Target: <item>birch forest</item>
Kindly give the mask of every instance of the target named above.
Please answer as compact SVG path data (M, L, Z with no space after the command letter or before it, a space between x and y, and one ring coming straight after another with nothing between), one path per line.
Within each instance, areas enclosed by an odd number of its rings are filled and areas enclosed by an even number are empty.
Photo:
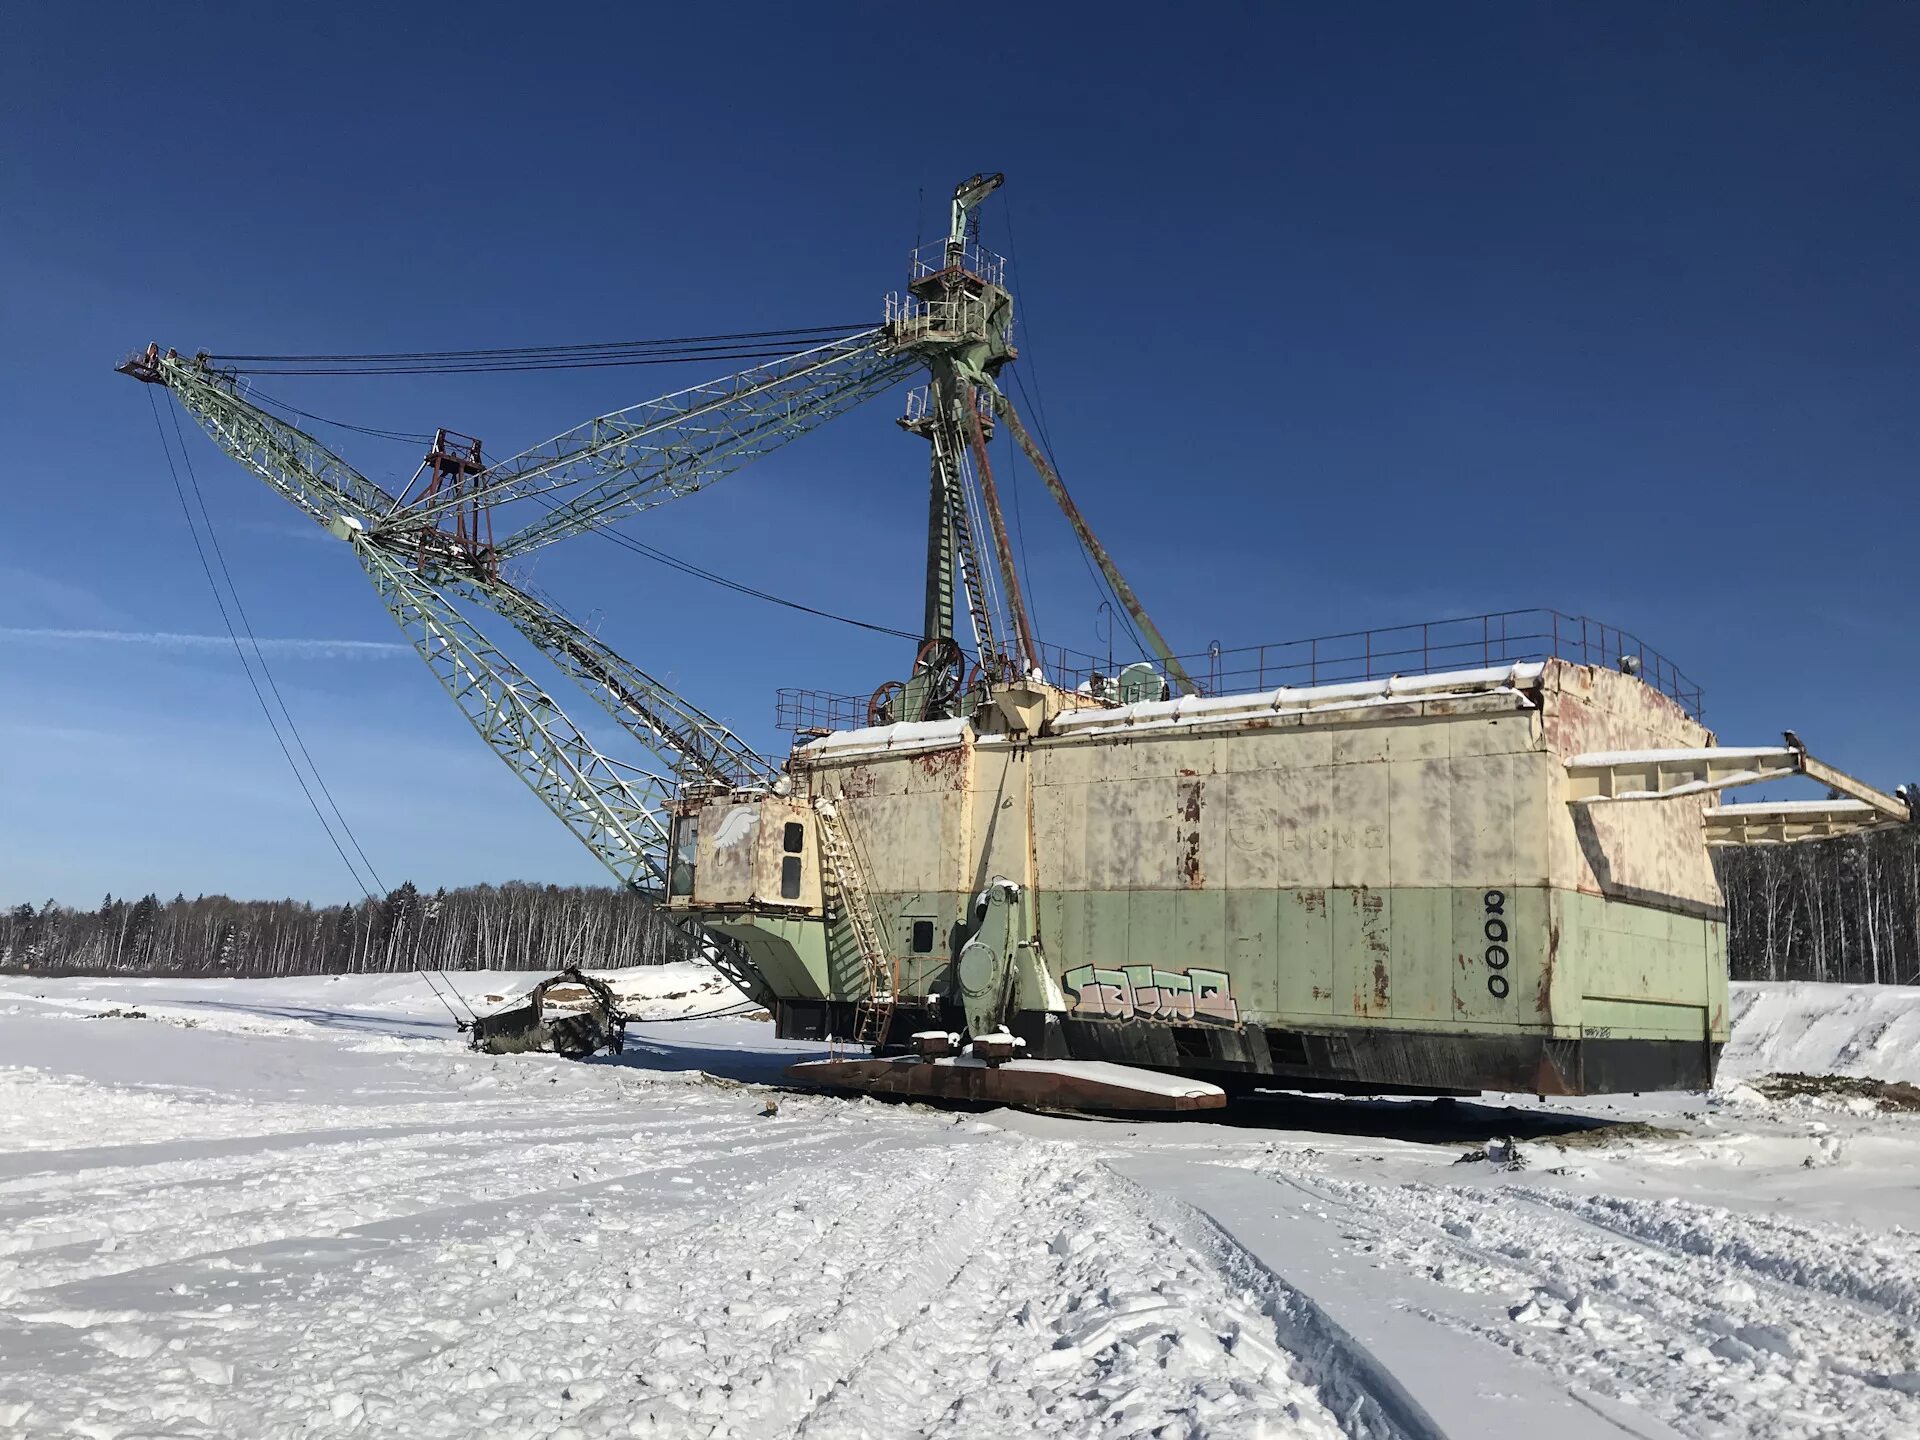
M0 969L44 973L271 976L326 973L490 969L547 971L577 963L599 969L691 958L694 948L658 909L632 893L604 887L562 887L512 883L422 893L409 881L385 896L355 905L315 906L298 900L242 901L221 896L116 898L108 894L96 910L20 903L0 913Z
M1905 825L1844 839L1720 849L1714 855L1726 899L1729 960L1732 978L1756 980L1798 979L1834 982L1920 984L1920 826Z

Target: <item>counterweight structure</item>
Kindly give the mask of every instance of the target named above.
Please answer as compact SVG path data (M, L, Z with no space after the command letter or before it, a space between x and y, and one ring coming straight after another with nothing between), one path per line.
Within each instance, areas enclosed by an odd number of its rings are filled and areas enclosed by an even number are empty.
M349 549L416 650L483 740L622 883L652 895L706 940L715 963L774 1015L780 1035L846 1042L856 1054L798 1069L798 1079L845 1088L1095 1107L1190 1108L1251 1084L1454 1092L1491 1088L1560 1093L1707 1084L1726 1032L1723 916L1706 849L1711 840L1790 839L1912 820L1912 806L1812 760L1802 747L1721 748L1689 708L1639 675L1639 652L1601 657L1557 643L1475 666L1408 665L1343 684L1203 685L1168 645L998 384L1017 353L1005 262L978 244L977 211L1002 178L981 174L956 187L946 238L916 255L877 327L587 422L509 460L487 461L479 440L437 431L420 490L389 494L306 433L253 404L229 368L152 346L118 368L167 390L223 448ZM686 495L911 379L902 426L929 446L923 636L903 673L860 701L852 728L816 727L777 762L511 577L515 559ZM1146 654L1120 673L1074 673L1036 637L998 499L988 440L1006 426L1122 604ZM470 612L502 619L598 705L632 741L634 759L603 754L543 687L480 633ZM1785 807L1717 805L1722 788L1792 773L1824 782L1835 798Z

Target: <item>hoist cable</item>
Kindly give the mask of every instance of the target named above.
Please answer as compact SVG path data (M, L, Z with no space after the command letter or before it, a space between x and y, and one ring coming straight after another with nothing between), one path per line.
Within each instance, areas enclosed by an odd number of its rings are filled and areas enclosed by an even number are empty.
M512 361L456 362L432 362L415 365L371 365L367 364L221 367L236 374L291 376L433 375L503 373L667 365L719 360L737 361L785 358L794 352L786 348L762 349L714 348L672 353L646 352L605 357L561 357Z
M217 360L275 362L415 361L574 353L596 351L678 348L693 345L767 339L825 333L845 335L869 328L865 321L846 324L817 325L771 330L646 339L514 347L496 347L440 351L319 353L303 354L237 354L210 357Z
M367 885L340 843L293 756L250 665L201 541L151 391L148 398L176 494L198 557L235 652L278 745L317 820L363 896L370 903L380 899ZM252 628L226 562L199 484L178 416L174 413L175 434L207 536L252 649L286 724L339 825L375 885L386 888L330 792L293 719ZM461 1017L425 970L414 967L459 1026ZM474 1011L450 980L441 979L472 1017Z
M283 754L309 804L356 885L369 900L375 898L338 839L289 749L250 665L215 578L178 473L158 410L150 390L148 398L178 500L198 557L219 611L249 684Z
M1020 500L1021 486L1018 465L1018 452L1009 426L1004 432L1006 442L1008 487L1012 504L1015 540L1018 548L1019 564L1026 593L1026 601L1033 630L1037 635L1039 628L1036 606L1036 596L1032 580L1025 543Z
M431 444L433 436L393 431L335 420L297 407L267 394L249 383L242 398L251 401L258 401L293 416L376 438L420 445Z
M1014 378L1021 395L1024 411L1032 416L1040 447L1058 475L1059 468L1050 434L1050 424L1045 409L1040 377L1029 342L1025 351L1026 367L1033 375L1033 390L1030 398L1022 372L1015 370ZM1111 602L1113 612L1120 616L1142 658L1148 657L1148 650L1127 610L1102 572L1097 571L1081 546L1082 560L1095 584L1096 592ZM1007 229L1009 260L1017 276L1020 270L1011 201L1003 198L1000 208ZM1030 303L1023 302L1023 326L1031 341L1032 320Z
M847 616L781 597L703 568L637 540L597 518L587 523L589 531L631 552L680 572L755 599L865 630L918 642L922 637L917 633ZM551 511L558 511L562 505L543 496L532 496Z
M385 894L388 888L369 859L327 786L293 718L263 653L232 578L193 467L176 408L172 413L176 437L206 533L237 613L268 687L314 779L340 827L380 893Z
M1119 616L1130 636L1138 653L1145 659L1149 653L1135 626L1130 614L1105 576L1095 565L1083 544L1076 543L1075 548L1094 586L1096 594L1102 596L1111 603L1113 613ZM1052 448L1043 429L1036 433L1040 448L1057 475L1059 467ZM1020 372L1014 371L1014 379L1021 396L1023 408L1037 410L1032 404Z

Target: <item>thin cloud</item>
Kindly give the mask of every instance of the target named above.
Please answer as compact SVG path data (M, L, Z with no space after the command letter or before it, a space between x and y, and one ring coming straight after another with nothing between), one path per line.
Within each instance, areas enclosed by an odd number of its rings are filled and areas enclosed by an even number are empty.
M107 644L140 646L174 653L231 652L233 641L226 635L161 632L0 626L0 638L57 645L78 644ZM413 654L411 647L402 643L336 639L292 638L263 638L257 641L262 654L289 658L325 660L372 660L393 658Z

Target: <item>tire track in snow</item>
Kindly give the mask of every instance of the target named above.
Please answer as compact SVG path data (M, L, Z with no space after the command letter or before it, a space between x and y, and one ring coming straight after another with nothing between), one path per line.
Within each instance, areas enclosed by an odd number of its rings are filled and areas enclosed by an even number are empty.
M1463 1310L1422 1309L1428 1318L1492 1341L1606 1397L1638 1404L1677 1429L1701 1436L1827 1437L1843 1429L1855 1436L1910 1436L1920 1381L1920 1343L1903 1316L1861 1305L1859 1296L1777 1278L1765 1266L1834 1282L1869 1238L1693 1206L1692 1228L1642 1224L1625 1234L1588 1219L1589 1213L1631 1215L1639 1202L1570 1196L1518 1186L1378 1185L1261 1167L1257 1171L1338 1213L1360 1252L1464 1292L1506 1300L1507 1323L1488 1323ZM1827 1254L1821 1265L1780 1266L1765 1236L1790 1234ZM1710 1215L1722 1243L1704 1245L1696 1228Z
M181 1248L182 1287L161 1270L126 1268L132 1249L99 1257L102 1269L0 1311L11 1359L0 1371L0 1418L32 1435L244 1434L268 1440L381 1433L415 1436L838 1435L1008 1437L1159 1430L1232 1439L1278 1433L1328 1440L1343 1433L1281 1346L1260 1301L1082 1151L894 1108L835 1101L785 1106L777 1121L741 1114L748 1096L650 1096L689 1107L700 1121L639 1165L561 1168L601 1147L591 1124L557 1152L522 1126L467 1134L494 1183L478 1187L473 1165L448 1180L442 1147L411 1135L400 1160L364 1146L327 1146L302 1169L274 1175L285 1155L256 1156L266 1192L251 1215L286 1246L283 1254L209 1251L199 1215L181 1215L146 1241L148 1256ZM360 1221L346 1244L320 1224L350 1184L368 1192L388 1218ZM642 1135L630 1096L607 1096L608 1133ZM449 1184L469 1193L435 1209ZM333 1187L304 1207L296 1191Z
M1790 1294L1813 1292L1834 1303L1855 1307L1876 1319L1920 1323L1920 1244L1910 1238L1904 1254L1861 1233L1836 1254L1832 1239L1839 1229L1826 1231L1770 1216L1740 1213L1675 1199L1654 1202L1619 1196L1589 1196L1512 1186L1504 1192L1526 1203L1546 1208L1617 1238L1643 1245L1657 1253L1706 1258L1742 1267L1756 1282Z
M0 1247L0 1291L10 1280L25 1293L251 1250L297 1237L341 1235L388 1223L517 1198L521 1181L501 1171L496 1156L506 1135L485 1133L469 1136L471 1160L448 1165L441 1150L412 1163L393 1165L377 1143L327 1157L327 1164L288 1168L267 1163L244 1177L229 1177L235 1203L197 1203L183 1211L170 1187L130 1204L124 1196L109 1196L92 1206L59 1210L51 1224L13 1226ZM616 1124L572 1143L524 1146L521 1160L541 1173L575 1175L582 1166L596 1173L586 1186L644 1179L713 1158L715 1146L689 1142L651 1153L648 1163L602 1175L608 1152L632 1131ZM735 1154L805 1146L823 1135L802 1133L735 1143ZM558 1199L583 1186L551 1183L538 1192ZM429 1181L426 1190L408 1188ZM178 1190L194 1193L185 1181Z
M1155 1211L1148 1196L1075 1148L1048 1145L991 1177L994 1215L972 1254L810 1412L794 1433L815 1440L902 1435L949 1437L1021 1433L1021 1414L1031 1411L1030 1433L1333 1437L1345 1433L1277 1341L1272 1320L1261 1304ZM1116 1219L1146 1239L1160 1263L1137 1268L1109 1249ZM941 1387L929 1393L915 1367L916 1357L944 1352Z

